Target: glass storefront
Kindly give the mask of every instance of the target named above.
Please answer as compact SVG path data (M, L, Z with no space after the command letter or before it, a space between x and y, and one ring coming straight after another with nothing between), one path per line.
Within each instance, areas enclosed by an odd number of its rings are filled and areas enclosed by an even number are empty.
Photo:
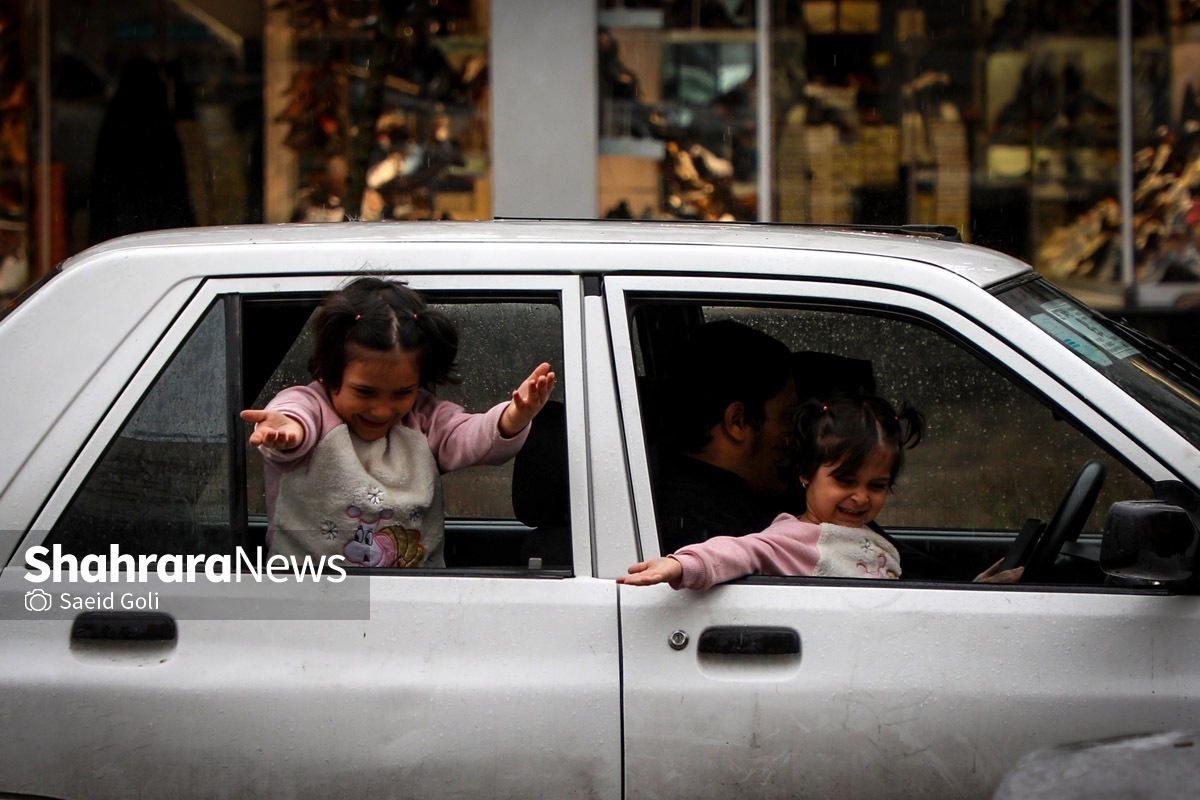
M17 66L27 92L21 127L30 142L23 170L23 246L29 280L37 277L62 259L113 236L158 228L262 221L263 188L262 10L252 4L230 4L219 17L194 2L67 0L6 1L0 22L0 61ZM16 28L13 42L1 37Z
M283 1L269 4L266 41L269 54L264 75L267 101L267 173L277 178L266 187L266 221L414 220L490 217L488 140L488 21L486 0L424 0L402 3L349 0L338 2Z
M1097 305L1120 306L1136 285L1134 301L1168 307L1200 282L1200 199L1192 201L1192 187L1199 184L1200 3L1189 0L1129 0L1126 10L1110 0L955 0L599 0L598 11L600 122L598 207L602 216L722 220L728 219L863 225L940 224L958 227L964 239L1015 255Z
M556 4L543 0L141 0L0 0L0 298L10 297L63 258L119 233L177 225L340 220L476 219L529 213L528 184L561 182L543 197L577 197L599 217L770 221L860 225L938 224L955 226L965 240L1014 254L1097 308L1176 311L1200 290L1200 150L1200 0L599 0ZM597 122L515 114L513 98L555 89L595 109ZM507 165L583 159L542 152L553 141L584 142L595 131L595 183L577 169L547 170L534 179ZM595 47L596 78L545 54L536 20L545 18L578 42L578 54Z
M343 0L0 0L0 303L17 294L63 258L117 235L161 228L264 222L391 219L484 218L491 216L488 89L488 0L419 0L409 3Z

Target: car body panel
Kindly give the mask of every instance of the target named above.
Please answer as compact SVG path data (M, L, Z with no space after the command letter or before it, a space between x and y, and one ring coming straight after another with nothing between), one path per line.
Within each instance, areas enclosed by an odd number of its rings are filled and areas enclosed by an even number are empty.
M622 586L621 602L628 796L893 797L965 798L986 795L1019 756L1032 746L1129 730L1185 725L1200 714L1200 702L1162 701L1145 676L1156 673L1157 659L1179 657L1160 637L1183 636L1200 614L1200 599L1090 594L1065 595L966 588L955 591L882 586L829 588L822 580L793 579L790 585L763 586L759 578L698 593ZM921 296L886 287L760 279L738 281L738 294L804 302L849 303L922 315L957 334L1097 433L1145 471L1163 480L1173 473L1112 421L1176 453L1192 450L1136 403L1100 391L1096 372L1067 351L1042 352L1042 364L1027 360L1003 338L1016 336L1028 323L1010 314L991 295L956 291L957 281L935 277L921 285ZM720 626L741 629L772 626L798 632L801 643L798 657L698 654L696 644L703 631ZM631 296L721 297L722 280L710 278L619 276L606 281L611 318L630 320ZM645 453L629 335L614 337L632 463ZM649 475L633 475L644 557L659 555ZM1168 679L1181 693L1198 678L1189 667L1180 667ZM1039 712L1047 697L1071 712L1049 718ZM667 640L682 631L690 646L674 651ZM991 331L973 319L991 320Z
M1091 594L1053 594L972 588L951 591L879 585L830 587L808 579L790 579L794 585L726 585L702 593L674 592L666 587L621 587L628 797L701 796L912 798L966 798L988 796L1020 755L1034 748L1084 737L1191 726L1200 716L1200 702L1195 701L1197 642L1189 633L1200 620L1200 599ZM798 632L800 656L700 655L695 642L712 626L779 626ZM677 652L667 643L674 631L685 631L692 644Z
M292 606L286 619L198 619L215 589L234 596L247 616L271 590L256 584L135 587L159 594L159 611L177 619L178 639L173 645L72 641L70 620L4 621L4 657L0 657L0 715L8 732L0 772L4 792L51 797L177 797L184 786L210 797L245 797L247 793L305 797L475 796L525 798L535 784L551 794L619 797L621 764L618 640L614 614L616 584L592 579L525 580L397 575L347 578L369 582L369 619L321 620L323 596L309 595L312 607ZM3 572L0 603L18 602L27 587L15 566Z

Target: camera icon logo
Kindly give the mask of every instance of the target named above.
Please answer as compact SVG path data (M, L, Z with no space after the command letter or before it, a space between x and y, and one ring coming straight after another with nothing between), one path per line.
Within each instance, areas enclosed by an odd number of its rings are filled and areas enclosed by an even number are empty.
M52 595L39 588L26 592L24 601L26 610L36 612L43 612L49 609L52 604Z

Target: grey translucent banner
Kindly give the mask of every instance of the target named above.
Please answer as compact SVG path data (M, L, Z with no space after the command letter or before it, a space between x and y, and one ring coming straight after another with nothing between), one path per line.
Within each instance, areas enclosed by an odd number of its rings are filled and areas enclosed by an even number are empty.
M126 615L158 615L180 619L366 620L370 618L370 578L364 568L347 565L340 556L272 556L263 548L235 548L223 553L126 553L114 544L91 553L69 552L53 546L29 546L16 556L0 578L0 618L16 620L75 619L81 614L111 615L115 621Z

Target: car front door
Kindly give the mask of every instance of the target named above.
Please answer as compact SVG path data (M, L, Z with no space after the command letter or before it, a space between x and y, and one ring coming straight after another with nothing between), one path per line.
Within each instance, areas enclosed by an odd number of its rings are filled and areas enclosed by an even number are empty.
M583 433L584 391L579 280L573 278L400 275L460 316L463 388L497 403L542 359L556 360L570 474L558 476L568 518L559 521L566 561L551 569L523 558L515 543L530 533L512 513L508 472L473 469L447 477L447 569L360 571L277 583L255 571L254 555L261 544L261 484L247 463L245 426L236 419L248 374L272 374L253 364L278 322L306 318L286 308L338 287L345 276L209 280L202 285L122 392L56 487L1 579L0 714L6 733L0 764L0 792L63 798L212 796L369 797L443 797L620 796L619 675L615 584L592 576ZM54 546L77 563L100 556L204 556L197 581L181 582L153 566L138 580L136 559L103 581L28 581L53 562ZM232 570L206 558L213 555L233 558ZM494 370L481 378L477 363Z
M1200 705L1192 688L1200 674L1200 597L1169 596L1157 588L1109 586L1096 568L1097 521L1112 500L1149 496L1150 482L1171 476L1157 460L1064 387L1088 368L1050 351L1053 368L1036 366L967 316L935 298L960 291L961 280L932 276L917 293L840 282L615 277L605 281L644 558L659 554L652 491L659 454L653 425L640 425L653 379L653 336L663 323L642 327L655 308L688 308L694 321L731 317L766 331L798 351L819 351L871 361L879 394L920 407L930 424L926 440L913 452L879 521L914 552L901 581L751 577L702 592L622 585L620 595L627 797L896 797L973 798L989 796L1021 755L1038 747L1111 735L1194 726L1200 721ZM1048 518L1082 460L1094 457L1108 464L1109 480L1088 532L1063 555L1057 583L1005 586L971 583L971 578L1004 552L1028 517Z

